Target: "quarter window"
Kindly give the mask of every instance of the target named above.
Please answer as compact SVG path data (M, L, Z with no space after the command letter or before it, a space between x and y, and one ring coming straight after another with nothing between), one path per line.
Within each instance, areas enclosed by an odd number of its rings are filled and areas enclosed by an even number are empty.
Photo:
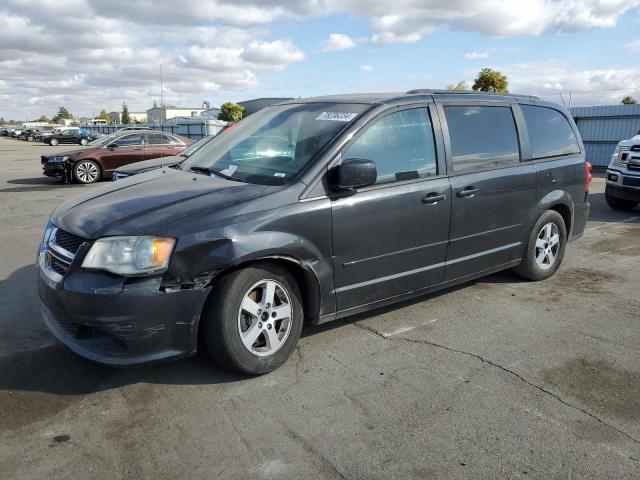
M514 165L519 162L520 157L518 137L513 116L510 107L476 106L444 106L451 144L453 160L453 169L455 173L486 170L502 166Z
M404 110L387 115L370 127L342 154L342 158L358 158L371 160L376 164L377 172L377 184L429 177L437 174L435 144L432 125L428 109L424 108Z
M551 108L528 105L521 105L529 135L533 159L572 154L579 153L580 149L576 136L568 121L565 116L558 111Z

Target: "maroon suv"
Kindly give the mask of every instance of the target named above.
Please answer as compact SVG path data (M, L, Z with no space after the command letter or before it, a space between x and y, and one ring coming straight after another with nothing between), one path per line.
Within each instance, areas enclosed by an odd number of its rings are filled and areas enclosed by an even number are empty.
M174 156L178 154L192 142L188 139L177 135L164 132L146 131L123 131L102 137L94 141L86 148L60 153L42 156L41 161L44 175L55 177L62 177L66 182L76 181L80 183L92 183L104 178L111 178L112 171L122 166L132 163L153 158Z

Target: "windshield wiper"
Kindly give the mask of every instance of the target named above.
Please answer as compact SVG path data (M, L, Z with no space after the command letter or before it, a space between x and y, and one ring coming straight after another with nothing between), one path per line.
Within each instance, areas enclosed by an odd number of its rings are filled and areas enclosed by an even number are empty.
M190 170L200 173L208 174L209 176L212 172L213 173L211 169L206 167L205 167L194 166L190 167Z
M215 175L228 180L239 182L245 182L243 180L236 178L217 170L205 167L194 166L189 169L196 172L209 174L210 175Z

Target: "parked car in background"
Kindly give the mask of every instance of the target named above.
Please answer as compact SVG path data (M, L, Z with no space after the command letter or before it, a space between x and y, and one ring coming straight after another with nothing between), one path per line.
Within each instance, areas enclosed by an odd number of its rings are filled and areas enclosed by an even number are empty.
M550 278L560 267L568 242L583 235L589 212L590 167L575 122L562 106L526 96L414 90L403 94L359 94L301 99L260 110L200 148L174 169L157 169L89 192L56 208L45 230L38 257L38 287L44 321L55 336L80 355L111 365L124 365L192 355L201 347L222 367L246 374L264 374L280 366L293 352L304 325L327 322L463 283L510 267L521 277L535 281Z
M85 148L63 153L58 153L41 156L41 162L44 174L53 177L59 177L68 182L93 183L104 178L111 178L113 171L117 168L132 163L158 157L172 157L178 154L193 142L189 139L168 133L141 131L127 131L107 135L96 140Z
M215 137L213 136L207 136L191 144L176 156L168 157L161 157L134 163L116 169L112 174L112 180L114 181L134 175L142 173L162 167L174 168L179 165L182 161L205 145Z
M606 172L606 182L605 197L608 205L612 208L618 210L631 210L638 206L640 202L640 133L628 140L619 141Z
M42 126L38 127L30 128L21 133L18 138L25 141L31 142L35 140L40 140L44 134L51 133L57 127L51 126Z
M60 144L72 144L87 145L90 141L94 140L91 130L83 128L70 128L72 127L62 129L57 133L50 135L43 139L43 142L53 146Z

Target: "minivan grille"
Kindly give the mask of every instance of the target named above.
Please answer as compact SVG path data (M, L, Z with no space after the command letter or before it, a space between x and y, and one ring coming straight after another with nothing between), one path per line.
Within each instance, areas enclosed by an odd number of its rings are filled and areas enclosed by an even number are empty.
M58 228L55 230L55 234L52 236L51 243L52 243L75 255L80 247L85 241L83 238L77 236Z

